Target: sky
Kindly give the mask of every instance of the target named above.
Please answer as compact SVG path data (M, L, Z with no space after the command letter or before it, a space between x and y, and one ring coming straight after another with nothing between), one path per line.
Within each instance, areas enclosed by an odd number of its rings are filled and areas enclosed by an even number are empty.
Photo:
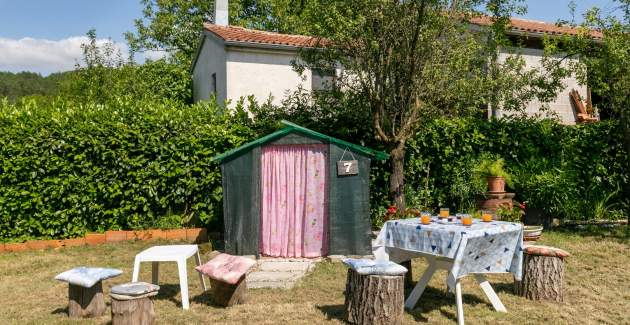
M101 44L109 38L114 41L124 55L129 52L124 37L125 31L134 31L134 19L140 18L142 7L139 0L0 0L0 71L33 71L46 75L53 72L71 70L81 57L80 45L86 41L85 33L89 30L95 28ZM569 0L526 0L528 12L518 17L535 20L545 21L553 23L560 19L571 20L568 8ZM593 6L597 6L607 11L613 10L613 0L575 0L578 14ZM156 54L149 55L155 59Z

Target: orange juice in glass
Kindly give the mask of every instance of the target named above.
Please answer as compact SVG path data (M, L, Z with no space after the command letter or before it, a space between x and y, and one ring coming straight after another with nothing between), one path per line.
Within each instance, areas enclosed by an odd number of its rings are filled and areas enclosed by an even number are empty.
M448 208L440 208L439 217L443 219L449 217L450 213L450 209Z
M462 224L465 226L471 226L473 221L473 219L471 215L469 214L463 214L461 218Z
M427 212L425 211L421 213L421 218L420 216L421 222L421 223L426 225L431 223L431 216L430 212Z
M491 215L490 211L483 211L482 214L482 221L487 222L491 222L493 220L492 213Z

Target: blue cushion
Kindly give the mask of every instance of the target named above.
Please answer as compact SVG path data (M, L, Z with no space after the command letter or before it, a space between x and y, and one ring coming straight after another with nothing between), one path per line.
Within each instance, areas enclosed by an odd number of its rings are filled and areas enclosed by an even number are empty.
M358 273L362 275L386 275L393 276L404 275L408 270L404 267L396 263L389 261L382 261L363 259L357 259L347 258L342 261L351 268Z

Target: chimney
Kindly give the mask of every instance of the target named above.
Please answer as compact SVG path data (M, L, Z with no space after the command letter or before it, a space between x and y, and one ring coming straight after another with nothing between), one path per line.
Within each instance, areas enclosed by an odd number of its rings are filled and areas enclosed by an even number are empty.
M224 26L228 26L229 24L228 11L228 0L215 0L215 19L214 23L217 25Z

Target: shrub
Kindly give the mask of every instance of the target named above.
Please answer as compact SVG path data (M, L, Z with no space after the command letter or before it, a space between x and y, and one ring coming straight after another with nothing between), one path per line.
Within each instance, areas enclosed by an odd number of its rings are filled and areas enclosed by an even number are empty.
M623 148L622 135L617 132L615 122L609 121L585 125L565 126L551 120L542 121L526 118L517 118L491 121L472 119L438 120L426 125L409 144L406 176L408 188L418 192L424 191L423 199L428 207L448 206L460 210L467 210L477 194L485 190L485 186L480 186L474 172L477 159L488 155L503 159L512 178L510 189L516 192L518 201L528 201L529 206L541 209L548 214L556 218L591 219L603 215L613 219L623 217L623 211L630 193L622 192L623 184L628 181L629 173L623 166L627 155ZM468 189L463 190L461 184L469 184Z
M81 104L59 99L39 101L32 100L10 105L6 100L0 102L0 239L5 241L32 238L65 238L80 235L87 231L101 231L109 229L133 229L173 224L173 216L201 225L219 225L221 221L221 179L219 167L210 160L215 155L237 146L254 137L241 114L227 114L214 104L183 105L176 101L160 102L139 102L118 98L108 104L100 105L87 103Z

